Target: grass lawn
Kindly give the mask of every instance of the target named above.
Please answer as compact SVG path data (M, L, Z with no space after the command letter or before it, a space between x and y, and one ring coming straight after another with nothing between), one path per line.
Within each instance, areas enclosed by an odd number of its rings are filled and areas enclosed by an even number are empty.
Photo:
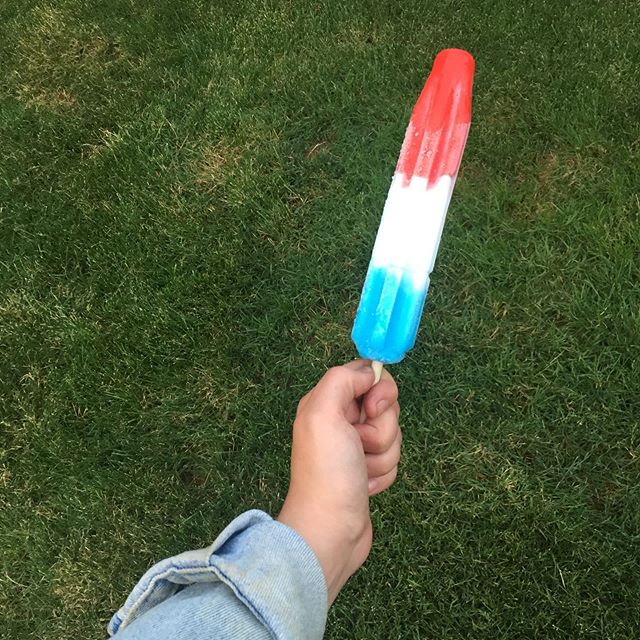
M640 637L640 41L640 5L633 0L401 2L379 0L344 2L6 0L0 4L0 477L0 635L9 639L103 638L108 619L146 567L169 554L208 544L233 516L252 506L276 513L286 492L290 428L297 400L328 367L355 356L349 334L381 210L411 108L437 52L448 45L468 48L477 58L473 122L417 346L394 372L401 388L404 455L397 485L372 503L376 539L370 560L345 589L330 614L327 639L627 639Z

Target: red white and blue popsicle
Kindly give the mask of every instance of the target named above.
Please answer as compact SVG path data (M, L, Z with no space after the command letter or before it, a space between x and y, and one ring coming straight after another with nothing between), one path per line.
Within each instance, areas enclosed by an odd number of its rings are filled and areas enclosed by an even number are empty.
M414 344L429 285L429 276L433 268L446 215L470 126L472 85L475 59L467 52L456 48L440 51L435 60L432 71L413 110L382 216L352 332L352 336L361 357L373 360L376 367L401 361Z

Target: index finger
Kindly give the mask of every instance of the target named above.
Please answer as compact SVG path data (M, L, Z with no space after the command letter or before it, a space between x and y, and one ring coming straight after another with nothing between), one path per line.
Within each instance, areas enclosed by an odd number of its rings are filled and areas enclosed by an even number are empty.
M383 370L382 377L380 381L366 394L363 400L363 406L365 413L368 418L375 418L382 414L386 409L396 403L398 399L398 389L394 379L388 371Z

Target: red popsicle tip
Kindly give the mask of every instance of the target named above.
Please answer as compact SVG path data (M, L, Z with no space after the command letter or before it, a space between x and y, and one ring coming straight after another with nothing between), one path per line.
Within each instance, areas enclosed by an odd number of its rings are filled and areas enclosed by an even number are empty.
M467 52L459 49L445 49L436 56L432 70L413 110L396 167L396 173L402 173L404 177L403 184L407 185L413 176L426 178L429 186L433 186L441 176L446 175L453 177L457 174L470 125L472 85L475 65L473 57Z

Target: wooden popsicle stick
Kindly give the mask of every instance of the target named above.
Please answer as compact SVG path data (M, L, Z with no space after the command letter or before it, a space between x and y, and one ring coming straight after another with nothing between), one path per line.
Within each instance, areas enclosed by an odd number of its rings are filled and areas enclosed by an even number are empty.
M375 377L375 381L374 384L376 384L380 381L383 369L383 363L379 361L372 361L372 365L371 365L374 372Z

